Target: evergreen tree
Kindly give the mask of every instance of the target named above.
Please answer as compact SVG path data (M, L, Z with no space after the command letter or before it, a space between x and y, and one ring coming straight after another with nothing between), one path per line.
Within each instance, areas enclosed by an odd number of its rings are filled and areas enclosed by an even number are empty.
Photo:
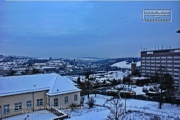
M81 83L80 78L78 75L77 82L79 85Z
M88 72L85 72L85 76L87 80L87 81L84 82L86 87L86 90L88 94L88 98L89 98L90 90L91 87L92 89L92 86L90 82L89 83L90 77L90 75L94 72L90 71L86 71Z
M162 99L168 95L168 96L172 97L174 90L174 85L173 87L174 82L172 76L168 73L165 74L161 76L163 77L160 77L159 81L160 87L159 86L160 90L159 96L160 94L159 99L159 107L161 110L162 106L161 108L163 101Z

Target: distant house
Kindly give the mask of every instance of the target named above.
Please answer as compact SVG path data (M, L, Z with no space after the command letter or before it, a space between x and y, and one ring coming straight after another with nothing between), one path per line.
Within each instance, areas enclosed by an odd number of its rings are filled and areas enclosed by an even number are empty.
M40 66L38 67L46 66L48 64L46 63L34 63L33 66Z
M131 80L134 84L142 86L145 84L150 82L151 81L149 77L132 77Z
M79 106L80 102L80 89L79 89L73 85L69 78L60 76L61 75L55 74L38 74L34 75L15 76L7 77L0 77L0 119L15 115L24 113L25 112L29 112L40 109L47 109L52 106L56 107L61 108L69 107L72 103L78 104Z
M7 74L11 71L9 70L1 70L0 68L0 76L8 75Z
M58 69L58 67L54 67L44 66L39 69L41 72L49 73L56 72Z

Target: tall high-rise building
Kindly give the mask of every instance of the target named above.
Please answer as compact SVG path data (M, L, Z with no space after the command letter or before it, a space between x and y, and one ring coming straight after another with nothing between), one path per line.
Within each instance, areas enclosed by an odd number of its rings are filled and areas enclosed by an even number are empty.
M147 76L145 75L151 76L158 72L159 70L163 70L163 73L170 73L168 74L172 75L174 81L174 85L178 90L178 87L180 83L179 75L180 73L180 48L176 48L178 49L169 49L157 50L141 51L141 72L142 76Z

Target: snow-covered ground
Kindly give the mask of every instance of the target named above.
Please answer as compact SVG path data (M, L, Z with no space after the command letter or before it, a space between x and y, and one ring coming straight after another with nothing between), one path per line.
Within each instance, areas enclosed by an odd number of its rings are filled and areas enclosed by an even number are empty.
M114 67L116 67L114 66L121 68L129 68L130 70L131 67L131 63L127 63L126 61L124 61L116 63L110 66ZM136 63L137 68L139 66L141 66L141 61L137 62Z
M51 113L48 112L50 111L44 110L39 110L41 111L37 111L30 113L28 113L24 114L11 117L3 119L4 120L52 120L56 118L57 118L57 116Z
M127 111L131 110L131 112L127 112L124 116L124 119L127 120L150 120L150 116L151 117L155 115L159 116L161 119L162 120L174 120L174 118L180 117L180 107L175 106L177 105L166 104L168 103L163 104L162 109L159 109L158 106L159 105L158 102L147 101L131 99L126 99L126 109ZM70 116L71 117L66 120L104 120L106 119L110 112L106 107L103 107L103 105L108 105L107 99L110 99L110 96L96 95L96 98L95 95L91 95L96 101L96 103L94 104L98 105L90 109L85 105L86 106L81 107L81 109L77 109L72 111L70 110L66 110L66 111ZM122 99L123 104L125 104L125 99ZM87 95L86 98L87 100Z
M175 118L179 117L179 119L175 119L177 120L180 120L180 106L178 107L175 105L168 104L166 103L162 105L162 109L159 109L158 106L159 105L158 102L147 101L132 99L126 99L126 111L130 111L124 115L122 120L152 120L149 118L155 115L159 116L161 119L162 120L175 120L174 118ZM89 96L94 98L96 102L95 103L96 105L92 108L90 110L86 104L83 106L73 110L70 109L62 110L70 116L70 118L65 119L67 120L106 120L110 112L104 105L107 106L111 103L106 101L109 100L113 97L109 96L101 95L97 94L95 98L95 95L93 94ZM28 114L29 116L26 120L52 120L52 119L57 117L57 116L45 110L41 110L43 111L38 111L31 113ZM24 115L19 115L5 119L2 120L25 120L26 116L27 118L27 114L23 114ZM125 104L125 99L122 99L122 102L124 106ZM87 96L85 96L85 103L87 100Z
M135 87L137 88L133 88L133 91L137 92L136 93L136 95L145 95L144 91L143 93L142 90L143 87Z
M119 84L120 85L116 85L115 88L116 89L120 89L120 88L124 90L129 90L127 91L135 92L137 96L138 95L143 95L147 94L142 91L143 87L140 87L135 85L131 85Z

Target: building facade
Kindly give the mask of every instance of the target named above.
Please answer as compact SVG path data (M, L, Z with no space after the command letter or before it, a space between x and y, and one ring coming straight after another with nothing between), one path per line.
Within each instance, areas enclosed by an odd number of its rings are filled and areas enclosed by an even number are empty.
M61 75L55 74L39 74L35 75L14 76L10 77L0 77L0 119L16 115L34 111L37 110L44 109L48 109L53 106L58 108L61 109L69 107L72 103L74 103L78 105L80 104L80 89L76 88L68 78L60 76Z
M180 64L180 48L176 48L178 49L171 49L155 50L145 51L141 51L141 72L142 76L151 76L158 72L160 70L164 71L162 72L164 73L168 73L173 76L172 77L174 81L174 85L176 89L178 89L180 82L179 78Z

